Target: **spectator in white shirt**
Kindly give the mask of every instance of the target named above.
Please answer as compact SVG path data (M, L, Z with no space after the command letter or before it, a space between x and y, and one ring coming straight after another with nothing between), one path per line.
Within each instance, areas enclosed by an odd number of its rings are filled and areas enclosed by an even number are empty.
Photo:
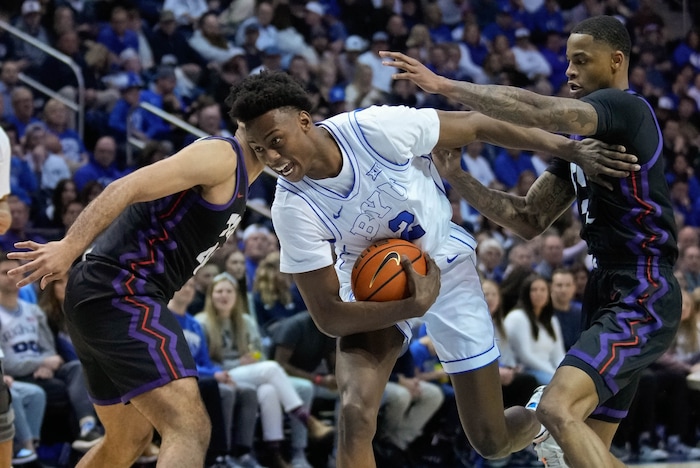
M530 41L530 31L526 28L520 28L515 31L516 42L512 48L515 58L516 65L519 71L526 75L530 80L534 80L539 77L548 77L551 73L551 67L549 63L539 51Z

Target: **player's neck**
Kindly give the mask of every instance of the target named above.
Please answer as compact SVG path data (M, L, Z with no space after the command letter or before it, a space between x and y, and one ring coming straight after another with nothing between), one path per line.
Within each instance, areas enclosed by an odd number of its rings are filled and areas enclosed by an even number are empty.
M343 164L343 159L341 150L335 139L327 129L323 128L319 128L314 142L317 149L315 161L311 170L305 175L312 179L318 179L333 178L340 174Z
M18 294L4 293L0 295L0 306L9 311L15 311L18 306Z

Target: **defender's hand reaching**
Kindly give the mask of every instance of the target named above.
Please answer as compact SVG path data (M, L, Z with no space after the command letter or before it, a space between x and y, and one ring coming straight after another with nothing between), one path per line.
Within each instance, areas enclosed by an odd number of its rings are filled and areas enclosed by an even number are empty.
M577 153L572 160L582 168L588 179L604 187L609 190L613 190L613 185L607 177L620 178L628 177L632 172L640 171L640 167L637 163L637 156L625 152L626 148L620 145L611 145L591 138L587 138L579 142L577 146Z
M435 74L426 67L419 61L399 52L381 51L378 54L384 59L394 59L392 60L385 60L381 63L386 66L397 68L404 71L403 73L397 73L391 76L396 80L402 79L412 81L426 92L434 94L438 93L440 81L445 79L445 78Z

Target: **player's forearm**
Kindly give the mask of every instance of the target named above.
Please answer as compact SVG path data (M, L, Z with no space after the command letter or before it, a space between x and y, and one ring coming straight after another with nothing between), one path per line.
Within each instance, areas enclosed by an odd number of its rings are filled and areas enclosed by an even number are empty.
M561 158L567 161L577 163L579 154L576 150L577 141L536 128L530 128L506 123L475 114L479 119L475 119L479 124L476 131L477 140L493 144L501 147L530 150L545 154L550 154Z
M498 85L479 85L468 82L444 79L439 81L438 93L451 99L462 103L474 110L496 119L529 127L535 127L554 132L566 133L559 124L559 117L554 114L551 98L529 91L515 87Z
M399 322L421 316L427 311L428 307L417 306L413 298L403 300L384 302L363 301L359 302L345 302L339 301L335 307L325 308L315 308L309 305L309 310L320 331L332 337L338 337L380 330L393 326Z
M104 191L83 210L69 230L62 242L71 250L71 254L76 258L84 252L92 243L116 218L133 200L132 196L124 185L121 180L117 180L106 187Z
M520 197L498 190L491 189L484 186L468 173L463 171L458 171L451 174L444 174L453 189L473 207L485 216L500 225L509 229L519 236L525 239L530 239L541 233L546 227L542 227L539 218L536 213L532 213L524 197Z

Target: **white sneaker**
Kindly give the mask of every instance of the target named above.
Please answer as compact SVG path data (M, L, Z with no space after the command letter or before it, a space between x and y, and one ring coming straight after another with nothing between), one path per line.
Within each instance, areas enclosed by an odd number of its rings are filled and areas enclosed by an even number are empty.
M540 401L543 393L546 386L543 385L536 388L526 405L525 408L534 412L535 412ZM540 432L534 437L533 442L534 444L538 444L542 442L549 437L549 433L547 429L542 424L541 427Z
M541 442L534 445L534 447L540 461L548 468L568 468L568 466L565 462L563 451L553 437L549 436Z

